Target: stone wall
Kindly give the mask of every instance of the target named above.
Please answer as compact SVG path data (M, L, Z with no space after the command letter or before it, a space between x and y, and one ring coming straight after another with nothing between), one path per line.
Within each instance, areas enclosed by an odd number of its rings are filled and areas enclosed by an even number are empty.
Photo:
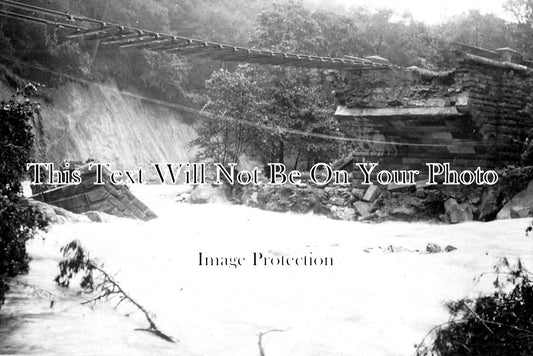
M80 168L82 183L77 185L70 185L62 186L43 192L34 195L32 198L43 202L63 208L74 213L80 214L90 211L98 211L117 216L147 220L156 218L156 215L143 203L132 194L126 185L114 185L109 182L109 173L104 168L103 179L106 183L102 185L95 185L96 177L95 170L88 170L88 165Z
M345 147L343 163L345 168L351 162L379 162L381 169L420 169L425 172L425 162L449 162L455 169L491 168L512 165L519 166L527 132L533 127L530 107L533 85L531 69L525 65L508 61L508 51L495 52L457 44L454 49L455 57L454 68L439 73L415 68L397 69L381 72L364 72L343 74L336 79L336 96L339 106L336 114L341 130L345 136L374 142L352 142Z

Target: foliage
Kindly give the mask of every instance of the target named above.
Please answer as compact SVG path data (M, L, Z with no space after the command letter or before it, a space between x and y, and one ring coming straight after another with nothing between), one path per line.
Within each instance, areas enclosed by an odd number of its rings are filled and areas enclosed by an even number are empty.
M33 237L37 230L45 227L46 222L42 216L21 197L21 181L26 171L26 165L30 160L30 154L33 142L33 136L31 127L29 123L34 112L34 106L28 102L18 103L13 100L8 102L2 102L0 109L0 170L3 174L0 174L0 306L3 302L4 295L8 287L4 280L8 277L13 277L28 270L28 257L26 251L26 242Z
M533 351L533 274L525 268L520 259L513 266L505 257L494 266L494 272L496 276L494 283L496 290L492 295L482 296L473 300L465 299L448 303L448 307L451 317L449 322L436 328L435 331L436 335L432 346L428 347L419 346L417 355L531 355Z
M512 35L516 44L516 49L527 54L531 58L533 55L533 1L529 0L507 0L505 7L516 19L517 23L512 26L513 30Z
M200 159L208 158L222 163L237 162L243 153L251 153L262 160L264 164L271 162L285 162L290 155L295 161L295 165L305 156L311 165L318 160L331 158L336 148L334 141L306 136L307 133L336 135L336 124L334 120L331 105L331 98L327 97L319 84L320 76L305 74L295 69L269 68L259 68L245 65L232 72L222 70L214 73L212 77L206 84L210 100L204 108L212 117L208 120L200 120L197 127L198 137L194 143L202 147ZM300 136L288 131L297 130Z
M469 10L471 11L455 17L445 23L435 27L434 32L444 39L451 41L460 42L483 48L492 49L512 46L513 40L511 37L511 30L510 25L503 20L491 14L481 14L479 10Z
M64 258L59 263L60 274L55 279L56 283L63 287L69 287L71 279L80 272L84 273L81 280L80 285L82 289L90 291L94 290L94 284L93 273L95 268L90 262L89 254L83 249L79 240L74 240L61 248L60 250Z
M25 0L30 4L98 19L151 30L243 46L248 45L257 47L334 57L379 55L396 64L405 66L416 65L431 68L443 63L442 52L447 41L460 41L493 49L497 47L508 46L527 51L533 42L530 0L508 0L508 8L519 19L519 25L512 25L491 15L481 15L477 10L452 18L441 25L429 26L415 20L408 14L399 15L392 10L357 6L345 11L341 5L329 3L314 8L302 0L289 0L270 2L255 0L118 0L114 1L96 0ZM91 79L106 80L111 76L122 87L134 86L142 90L148 89L157 96L172 101L186 100L188 92L205 92L204 81L222 66L232 71L236 66L205 60L195 60L175 54L155 53L140 51L109 51L97 41L83 42L68 41L62 36L62 30L0 18L0 41L2 53L32 62L36 62L54 70ZM54 80L33 72L33 77L53 85Z
M89 253L84 248L79 240L73 240L61 248L63 258L59 264L60 273L55 279L56 283L63 287L68 287L73 277L80 273L84 273L79 286L86 292L95 292L95 296L90 300L83 303L84 304L95 303L100 300L118 298L115 308L125 301L132 305L144 314L149 327L145 329L135 329L153 333L158 336L169 342L177 342L177 340L161 331L155 323L155 316L147 310L127 293L123 289L118 282L93 259L89 257ZM99 276L94 277L95 273Z
M249 66L241 66L238 70L232 73L224 70L216 71L206 83L210 100L203 109L211 114L210 119L200 120L197 126L198 138L192 143L201 146L200 159L210 159L224 164L238 161L239 157L247 151L261 135L259 126L262 124L260 112L267 106L260 95L260 87L249 74L253 71Z
M196 143L205 148L202 152L203 158L210 158L224 163L237 162L242 153L251 153L264 163L293 161L295 167L306 158L308 167L319 160L328 160L335 154L337 147L335 141L313 137L315 134L336 135L336 123L333 118L333 111L331 89L323 74L317 71L291 68L251 66L239 66L235 72L223 71L216 72L206 84L210 100L204 109L212 115L214 119L200 122L198 129L200 134ZM323 41L319 24L310 11L306 10L300 1L290 1L286 3L276 4L260 14L258 28L251 43L257 47L293 52L309 52Z
M312 16L312 12L303 5L302 1L294 0L288 0L287 2L275 3L270 8L259 14L258 19L258 26L254 38L251 43L257 46L285 52L295 52L307 54L316 53L316 49L320 41L320 27L318 23Z

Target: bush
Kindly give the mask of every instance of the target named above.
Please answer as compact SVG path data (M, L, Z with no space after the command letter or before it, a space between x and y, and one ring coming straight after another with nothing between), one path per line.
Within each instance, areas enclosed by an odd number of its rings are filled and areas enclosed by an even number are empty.
M0 103L0 231L0 307L3 303L8 287L6 278L15 276L21 273L27 272L29 259L26 250L26 241L33 237L36 231L45 227L46 223L45 218L32 207L28 203L21 195L21 181L26 171L26 165L30 160L30 154L33 142L33 136L31 127L29 123L35 110L34 106L28 102L20 103L13 101Z
M504 258L493 268L496 275L494 283L496 290L492 295L483 296L473 300L465 299L449 303L448 308L451 315L450 321L434 329L435 336L432 346L424 348L421 344L418 348L416 355L533 355L533 288L532 273L525 268L520 260L513 266Z

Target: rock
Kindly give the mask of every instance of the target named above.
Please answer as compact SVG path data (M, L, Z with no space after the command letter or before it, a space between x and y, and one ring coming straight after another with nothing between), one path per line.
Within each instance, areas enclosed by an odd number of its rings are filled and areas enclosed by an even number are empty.
M426 252L431 254L438 253L442 252L442 250L440 246L438 244L434 243L428 243L426 247Z
M62 217L64 218L66 222L80 223L81 222L88 222L91 220L82 214L76 214L69 211L65 209L51 205L58 217Z
M73 223L86 222L91 222L88 218L83 215L72 213L65 209L29 198L28 203L36 208L40 212L41 212L50 223L54 224L61 224L69 222Z
M476 194L476 195L470 197L469 199L470 203L476 205L480 203L481 202L481 198L480 196Z
M380 191L379 187L375 185L370 185L367 189L362 199L363 200L369 202L371 202L378 198Z
M457 202L454 198L450 198L444 202L444 206L445 210L448 210L452 205L457 204Z
M101 222L106 223L114 221L118 218L117 217L107 214L103 212L95 211L89 211L82 214L87 217L93 222Z
M324 189L324 191L330 195L331 195L335 194L336 190L334 187L326 186Z
M176 202L185 203L189 203L191 200L191 193L187 192L183 193L182 193L177 196Z
M473 211L471 207L466 203L462 204L458 204L454 199L448 199L445 203L445 210L446 208L445 217L446 221L451 224L455 224L464 222L469 221L473 221Z
M293 195L294 193L293 187L285 186L280 189L279 194L283 197L287 198Z
M228 202L226 195L222 186L217 186L217 187L210 185L205 185L201 184L203 185L198 185L192 190L190 200L191 198L191 203L195 204L216 203L224 203Z
M58 219L57 215L51 205L38 201L32 199L28 199L28 203L32 206L44 216L46 220L47 220L51 223L57 223Z
M417 190L416 188L416 193L415 193L417 197L421 198L425 198L426 194L426 191L422 188L418 188Z
M517 194L506 204L504 206L497 214L497 219L507 219L512 218L511 211L512 208L533 208L533 180L529 182L529 183L526 189Z
M353 209L348 207L344 207L332 206L330 212L331 210L331 217L335 219L347 221L351 221L355 219L355 213Z
M455 250L457 250L457 248L453 246L449 245L447 245L444 250L446 251L444 252L451 252Z
M524 218L530 216L531 210L531 208L527 207L512 207L510 210L510 216L512 219L519 218Z
M391 214L392 215L408 216L412 216L416 214L415 208L403 206L399 206L392 209Z
M384 218L388 216L389 215L385 212L379 209L375 211L376 216L379 218Z
M245 202L247 206L248 205L252 205L256 206L258 203L258 199L257 201L258 194L257 192L253 192L249 197L247 201Z
M363 198L365 191L364 189L354 188L351 192L354 197L359 200L361 200Z
M339 197L335 196L330 199L330 203L333 205L340 206L344 206L345 204L345 200Z
M363 217L367 216L371 214L371 211L374 205L373 204L361 201L358 201L353 204L353 205L356 212L362 217Z
M481 203L479 207L480 215L480 220L485 221L491 220L495 217L498 212L499 208L499 204L501 193L499 189L492 187L485 191L481 199Z

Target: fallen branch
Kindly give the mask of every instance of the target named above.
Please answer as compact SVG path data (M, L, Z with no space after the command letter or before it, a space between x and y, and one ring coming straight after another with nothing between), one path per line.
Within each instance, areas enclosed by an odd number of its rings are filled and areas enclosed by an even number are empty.
M150 332L170 342L179 342L170 336L162 332L156 325L151 313L146 310L143 306L126 293L113 277L100 267L93 262L89 260L88 263L91 267L101 273L104 277L104 279L100 286L101 291L97 297L83 303L84 304L93 302L94 303L98 300L104 298L109 298L118 295L119 301L114 308L117 308L123 301L127 300L141 311L149 324L149 328L143 329L135 329L137 330Z
M74 240L62 248L64 259L59 263L60 273L55 279L58 284L62 286L68 287L73 276L81 272L85 273L81 282L81 287L87 291L98 291L95 297L81 304L95 303L100 300L118 297L119 301L115 306L116 309L122 302L127 301L143 313L150 327L136 330L150 332L169 342L179 342L179 341L161 331L155 323L153 314L148 311L138 302L126 292L112 276L93 260L91 259L83 248L78 240ZM95 284L93 276L94 271L100 272L103 280Z
M258 340L259 354L260 356L264 356L266 355L264 350L263 341L263 337L268 334L274 332L285 332L289 330L291 328L286 328L288 329L271 329L264 332L260 332L258 335Z

